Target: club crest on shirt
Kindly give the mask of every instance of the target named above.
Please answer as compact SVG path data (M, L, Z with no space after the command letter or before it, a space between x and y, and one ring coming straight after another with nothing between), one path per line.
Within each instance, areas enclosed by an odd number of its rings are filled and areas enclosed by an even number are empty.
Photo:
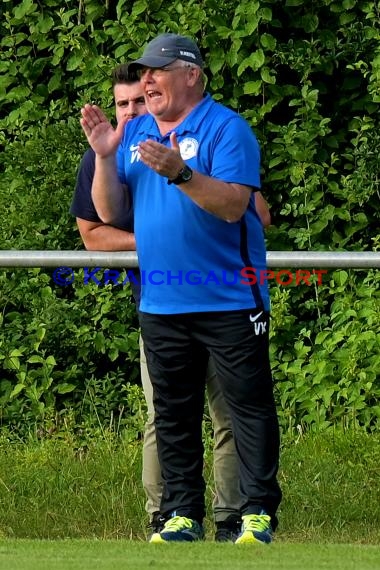
M182 159L187 160L197 156L198 149L199 145L198 141L194 138L186 137L180 143L179 141L180 152Z

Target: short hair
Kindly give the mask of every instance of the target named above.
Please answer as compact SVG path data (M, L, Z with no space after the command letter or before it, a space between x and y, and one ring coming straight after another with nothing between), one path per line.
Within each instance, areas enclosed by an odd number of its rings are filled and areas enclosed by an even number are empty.
M112 74L112 88L117 84L125 84L134 83L140 81L134 69L130 69L129 64L124 64L119 65L113 69Z
M203 87L203 89L207 82L207 78L203 71L202 67L201 67L197 64L178 59L174 61L179 62L179 67L195 69L198 69L200 73L199 78L199 82Z

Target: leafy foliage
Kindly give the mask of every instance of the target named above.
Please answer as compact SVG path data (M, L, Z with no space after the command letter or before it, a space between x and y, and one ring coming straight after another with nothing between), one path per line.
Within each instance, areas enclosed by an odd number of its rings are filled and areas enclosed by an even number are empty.
M2 308L0 334L0 395L1 419L4 424L10 424L22 431L38 430L41 423L48 421L62 422L69 410L73 410L78 424L89 422L95 425L112 417L125 424L130 410L128 381L134 383L138 378L138 333L136 313L129 287L98 286L93 282L86 284L83 271L77 273L74 284L69 288L58 287L52 279L52 270L43 269L14 269L0 272L0 300ZM78 162L85 147L72 120L42 127L33 140L31 130L22 140L16 139L9 143L0 160L4 170L1 181L0 202L0 221L3 232L1 244L3 249L74 249L81 245L74 219L69 214L69 210Z
M172 31L196 37L205 59L208 87L214 97L240 112L253 127L261 143L263 191L271 207L274 225L266 233L269 250L370 250L379 248L380 96L380 16L378 2L363 0L308 0L215 1L147 0L104 2L99 0L61 1L4 1L1 24L0 99L0 132L1 156L0 217L3 249L70 249L82 246L68 212L78 161L85 147L78 119L80 106L92 99L108 110L111 104L110 73L115 64L138 56L146 42L160 32ZM136 315L127 289L80 287L80 276L71 289L56 289L47 270L19 270L2 273L1 383L0 394L3 421L21 426L21 413L33 422L73 407L79 415L99 413L105 418L122 408L125 385L138 380ZM322 429L335 423L360 424L373 431L379 424L379 277L377 272L337 271L329 274L321 286L272 287L272 361L282 428L295 432L298 425Z

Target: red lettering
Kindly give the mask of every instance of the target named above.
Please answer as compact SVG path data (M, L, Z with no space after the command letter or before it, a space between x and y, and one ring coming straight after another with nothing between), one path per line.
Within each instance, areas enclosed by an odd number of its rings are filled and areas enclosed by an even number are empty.
M265 270L260 270L260 285L263 285L267 279L268 280L273 279L275 276L274 272L271 270L267 270L267 269Z
M317 282L317 286L322 285L322 274L327 274L328 272L327 270L323 270L319 269L320 270L315 270L313 269L312 273L318 275Z
M310 271L299 269L301 270L296 270L296 286L297 286L302 282L306 283L306 285L310 286L311 284L309 280L309 279L311 275Z
M293 281L293 275L291 271L284 269L286 270L281 270L276 273L276 280L277 284L284 286L286 286L292 283ZM288 281L285 282L281 280L281 275L286 275L289 277Z
M244 267L240 272L241 276L248 279L248 281L241 280L240 283L244 285L253 285L257 283L256 271L255 268L251 267Z

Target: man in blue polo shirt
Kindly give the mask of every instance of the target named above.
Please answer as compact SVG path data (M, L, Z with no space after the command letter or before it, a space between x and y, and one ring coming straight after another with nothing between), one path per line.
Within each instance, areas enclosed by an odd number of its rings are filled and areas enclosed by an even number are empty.
M241 501L238 485L237 462L231 430L231 422L212 363L210 362L207 371L206 379L209 410L212 419L214 434L214 464L215 492L213 505L216 529L215 541L227 541L236 539L241 522L239 510ZM86 248L90 250L104 250L108 251L135 250L135 242L133 230L133 208L126 209L118 221L118 227L103 223L98 216L91 197L91 190L95 169L95 154L91 147L85 153L79 166L76 185L70 212L76 217L77 225ZM143 345L140 341L141 378L148 411L144 434L142 473L143 484L146 495L146 509L150 519L149 528L150 532L159 532L162 528L164 520L159 511L162 492L162 484L161 471L157 455L154 419L153 394L146 363ZM145 101L141 86L135 72L131 72L127 64L121 64L114 69L112 75L112 83L117 123L125 117L130 121L146 113ZM130 282L135 303L139 307L140 295L140 273L138 269L129 269ZM258 209L263 225L270 224L270 214L264 198L259 194Z
M92 195L99 217L106 223L117 223L127 201L123 185L127 184L133 200L136 243L140 268L143 274L140 320L154 396L156 432L161 467L165 484L161 505L161 513L169 518L163 530L152 537L151 542L191 541L203 538L204 498L202 431L201 427L204 391L204 371L209 353L213 356L218 376L230 411L239 463L240 486L244 502L242 508L243 527L236 543L270 543L277 524L276 512L282 497L277 478L279 451L279 434L269 359L269 296L266 281L254 278L266 269L266 253L262 226L255 207L254 193L260 186L260 150L256 139L245 119L204 95L203 62L197 45L187 37L163 33L148 44L143 55L134 65L140 75L149 115L135 119L124 129L120 122L115 131L97 106L86 105L82 110L81 124L97 156Z

